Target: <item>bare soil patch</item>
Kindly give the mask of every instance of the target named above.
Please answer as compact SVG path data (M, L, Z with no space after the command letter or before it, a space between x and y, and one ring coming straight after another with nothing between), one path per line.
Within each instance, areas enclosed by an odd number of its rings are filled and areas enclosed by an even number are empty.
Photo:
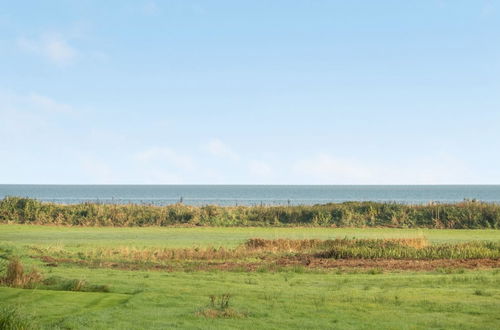
M181 263L173 264L151 264L153 265L131 263L113 262L92 262L84 260L76 260L65 258L55 258L48 256L32 256L48 263L47 266L52 266L60 264L74 264L85 267L92 268L107 268L127 270L144 270L165 271L169 272L178 271L204 271L213 270L232 271L239 270L251 272L266 269L270 271L275 271L286 268L299 267L310 270L319 269L337 269L342 270L365 269L372 269L376 268L385 271L401 270L410 271L429 271L446 268L457 269L487 269L500 268L500 259L452 259L418 260L374 259L336 259L305 257L281 257L277 259L267 259L257 262L243 262L233 261L207 262L195 264L185 264Z

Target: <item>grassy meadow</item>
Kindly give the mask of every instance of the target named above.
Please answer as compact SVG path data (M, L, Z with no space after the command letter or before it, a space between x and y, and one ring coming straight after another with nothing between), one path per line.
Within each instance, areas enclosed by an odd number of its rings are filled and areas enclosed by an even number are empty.
M173 328L206 329L251 329L354 329L365 328L388 329L438 329L447 328L492 329L500 326L500 269L497 255L500 251L500 232L496 230L449 230L427 229L361 228L190 227L133 227L129 228L44 226L36 225L0 225L0 253L3 281L0 287L0 324L18 324L22 328L73 329L158 329ZM22 284L14 285L6 279L13 259L23 267ZM360 254L361 259L348 255L331 257L318 255L339 248ZM426 256L415 255L416 260L406 260L410 253L430 250ZM380 251L382 258L369 259L365 251ZM393 258L399 252L404 251L404 261ZM443 261L441 253L451 253ZM477 255L466 255L474 250Z

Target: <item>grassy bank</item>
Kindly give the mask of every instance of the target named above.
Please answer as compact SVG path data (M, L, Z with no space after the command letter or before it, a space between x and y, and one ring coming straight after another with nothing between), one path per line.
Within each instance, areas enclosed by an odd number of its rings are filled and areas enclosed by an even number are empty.
M312 226L335 227L374 227L419 228L443 228L464 229L485 228L500 229L500 204L495 204L472 201L450 204L408 205L393 203L358 202L335 203L322 205L302 206L244 206L226 207L211 205L198 207L179 204L163 206L99 204L91 203L68 205L45 203L32 199L8 197L0 201L0 223L39 224L46 224L80 226L161 226L180 225L213 226Z

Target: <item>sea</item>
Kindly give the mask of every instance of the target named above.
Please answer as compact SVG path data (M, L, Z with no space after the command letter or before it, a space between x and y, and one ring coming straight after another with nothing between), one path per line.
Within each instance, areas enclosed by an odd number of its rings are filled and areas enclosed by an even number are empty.
M181 202L188 205L220 205L224 206L253 205L307 205L356 201L366 201L389 202L408 204L417 204L458 202L468 199L500 204L500 185L23 185L0 184L0 199L9 196L28 197L43 201L67 204L91 202L111 204L123 204L166 205Z

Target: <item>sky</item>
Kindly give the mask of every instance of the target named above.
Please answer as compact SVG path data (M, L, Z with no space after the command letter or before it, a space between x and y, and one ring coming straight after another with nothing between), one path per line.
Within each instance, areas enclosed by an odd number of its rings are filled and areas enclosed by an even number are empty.
M500 0L337 1L316 0L306 1L187 1L14 1L0 0L0 183L13 184L500 184Z

